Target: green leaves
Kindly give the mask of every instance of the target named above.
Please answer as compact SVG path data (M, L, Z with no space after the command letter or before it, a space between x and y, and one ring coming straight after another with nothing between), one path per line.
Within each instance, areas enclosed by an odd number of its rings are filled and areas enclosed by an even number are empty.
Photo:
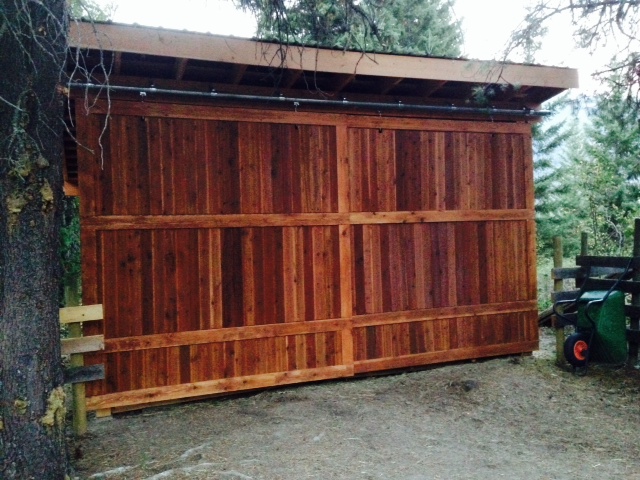
M75 287L81 276L80 233L79 206L79 199L76 197L64 197L63 206L62 225L60 231L60 250L59 252L63 271L62 276L62 284L60 289L61 305L64 303L62 299L65 286L73 286Z

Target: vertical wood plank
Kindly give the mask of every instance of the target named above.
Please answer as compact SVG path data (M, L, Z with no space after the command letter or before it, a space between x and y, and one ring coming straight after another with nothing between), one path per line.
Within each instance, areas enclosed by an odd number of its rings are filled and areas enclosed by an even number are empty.
M346 212L350 211L351 201L351 177L352 171L350 162L348 130L345 124L335 126L337 161L337 194L338 212Z
M259 267L260 268L259 262L261 259L260 252L255 252L256 234L260 234L257 229L251 228L242 229L241 242L241 259L242 268L241 272L242 282L242 291L243 309L242 316L243 320L242 324L246 326L252 325L256 325L257 306L256 280L260 277ZM261 288L259 284L257 288Z
M353 231L351 225L339 225L339 261L340 281L339 285L340 299L340 317L344 319L351 318L354 314L353 299L354 295L352 282L353 276L353 266L352 239ZM354 343L352 328L350 324L343 328L340 333L341 355L341 360L342 364L352 366L354 362Z
M296 260L295 237L295 229L290 227L282 228L283 246L283 282L285 294L283 299L284 303L284 322L294 322L298 320L297 313L297 303L298 297L296 293L296 285L297 281L296 274Z
M532 136L530 132L522 136L522 151L524 168L523 173L524 181L525 203L524 208L531 210L535 208L535 196L534 173L534 166L533 153Z
M307 317L307 309L305 293L308 285L305 270L305 236L303 227L294 227L293 230L295 276L294 280L295 284L295 291L296 321L304 321Z
M198 269L199 258L197 257L198 247L198 231L194 229L185 229L177 232L176 269L177 289L178 331L186 331L197 330L199 327L199 319L200 315L197 294L199 286Z

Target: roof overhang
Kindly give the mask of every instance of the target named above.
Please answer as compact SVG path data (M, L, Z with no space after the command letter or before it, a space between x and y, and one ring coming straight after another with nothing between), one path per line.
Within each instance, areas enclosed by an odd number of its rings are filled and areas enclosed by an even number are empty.
M466 106L477 104L479 88L486 93L481 100L497 108L537 108L545 101L567 89L579 86L576 69L484 61L370 53L294 46L216 35L121 24L76 22L70 26L70 47L83 53L83 71L92 71L86 81L102 81L103 72L109 72L111 85L175 88L205 92L214 89L220 93L269 96L280 95L311 98L316 97L356 100L391 101L425 104ZM71 54L69 67L79 81L83 80L76 67L76 57Z

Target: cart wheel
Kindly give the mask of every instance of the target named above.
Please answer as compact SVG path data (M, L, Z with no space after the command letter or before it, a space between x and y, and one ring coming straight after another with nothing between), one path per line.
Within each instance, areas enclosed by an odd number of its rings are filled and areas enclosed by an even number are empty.
M574 333L567 338L564 344L564 354L567 361L572 365L576 367L586 366L587 360L590 336L585 333Z

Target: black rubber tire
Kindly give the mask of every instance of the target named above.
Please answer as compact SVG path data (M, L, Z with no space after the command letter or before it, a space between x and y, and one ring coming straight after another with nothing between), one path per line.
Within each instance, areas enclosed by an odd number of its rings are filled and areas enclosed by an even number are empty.
M588 356L588 352L590 337L587 333L574 333L565 340L564 347L564 355L569 364L573 365L575 367L581 367L587 365ZM586 345L587 349L580 351L580 347Z

